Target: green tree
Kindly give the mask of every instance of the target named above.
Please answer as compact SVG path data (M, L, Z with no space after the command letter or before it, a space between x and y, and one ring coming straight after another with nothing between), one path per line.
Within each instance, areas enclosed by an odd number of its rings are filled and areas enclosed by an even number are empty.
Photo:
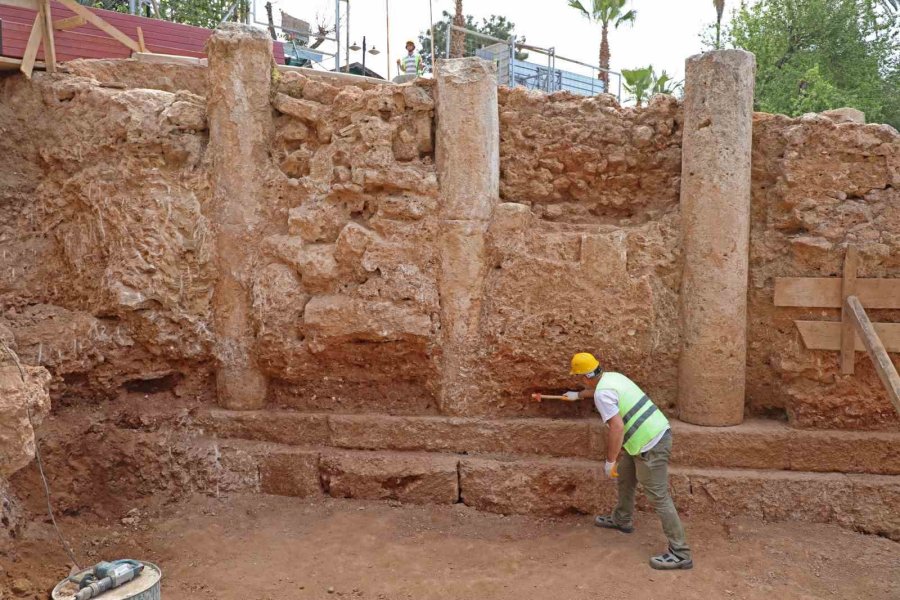
M724 12L725 4L725 0L713 0L714 6L716 10L717 15L716 28L716 35L715 48L720 50L721 46L721 24Z
M625 24L633 24L636 17L636 10L625 10L626 0L592 0L589 11L580 0L569 0L567 5L578 10L590 21L601 25L601 40L599 52L599 69L598 78L602 80L604 91L609 91L609 69L611 54L608 39L608 30L611 23L615 29Z
M864 111L869 121L886 122L900 128L900 23L897 16L879 7L871 0L760 0L751 4L745 0L734 13L725 37L729 45L754 52L757 63L755 106L758 110L795 116L809 111L851 106Z
M641 107L645 101L656 94L676 95L682 90L682 82L676 81L663 70L658 76L651 65L646 67L634 69L622 69L623 86L629 94L629 99L635 102L636 107Z
M481 23L477 23L472 15L465 15L465 28L482 33L497 39L506 40L513 35L516 25L504 16L492 15L488 19L482 18ZM446 58L446 45L448 24L453 16L448 11L443 11L443 19L434 25L434 49L437 58ZM418 35L419 45L419 52L426 64L432 64L431 49L431 31L429 30ZM486 40L479 40L473 36L467 36L467 45L465 53L470 56L476 49L491 44ZM527 60L528 53L517 50L515 58L519 60ZM526 37L517 37L517 42L524 43Z

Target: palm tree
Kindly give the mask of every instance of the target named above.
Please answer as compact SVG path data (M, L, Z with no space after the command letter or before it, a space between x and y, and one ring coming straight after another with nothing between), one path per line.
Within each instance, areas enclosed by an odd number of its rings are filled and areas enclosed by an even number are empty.
M457 30L452 30L451 35L451 48L450 57L455 58L463 57L465 52L465 33ZM455 5L455 14L453 18L453 24L458 27L465 27L466 23L465 17L463 11L463 4L462 0L456 0Z
M615 29L624 24L633 24L636 17L636 10L625 11L626 0L591 0L591 10L586 9L580 0L569 0L569 6L578 10L591 22L601 24L601 41L599 53L599 71L598 76L603 82L604 91L608 91L609 85L609 76L610 52L608 40L608 29L611 22Z
M725 0L713 0L714 5L717 13L716 32L716 49L721 49L721 23L724 11L725 4Z

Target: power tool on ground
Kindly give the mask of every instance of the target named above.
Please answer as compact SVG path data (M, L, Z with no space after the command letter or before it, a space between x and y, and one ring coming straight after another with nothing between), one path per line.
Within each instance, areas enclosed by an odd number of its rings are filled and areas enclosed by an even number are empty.
M102 561L96 564L78 583L80 589L74 596L74 600L90 600L109 590L120 586L134 579L140 574L144 567L140 562L128 559L122 559L108 562Z

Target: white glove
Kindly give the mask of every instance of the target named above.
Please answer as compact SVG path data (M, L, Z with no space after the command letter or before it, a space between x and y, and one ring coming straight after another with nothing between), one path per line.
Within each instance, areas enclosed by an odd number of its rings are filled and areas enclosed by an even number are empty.
M575 391L569 391L564 394L568 401L577 401L579 398L579 392Z
M618 474L616 471L616 463L606 460L604 466L604 472L608 478L617 478Z

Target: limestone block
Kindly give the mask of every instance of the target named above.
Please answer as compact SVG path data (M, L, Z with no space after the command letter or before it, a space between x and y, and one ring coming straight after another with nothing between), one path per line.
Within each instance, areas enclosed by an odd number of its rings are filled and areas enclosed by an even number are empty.
M357 129L363 142L370 147L378 147L376 146L389 147L391 144L393 135L396 125L391 122L383 120L377 117L365 117L357 122Z
M291 235L297 235L307 242L334 242L341 231L350 219L351 213L363 211L365 199L360 196L348 199L314 198L307 201L299 207L290 209L288 217L288 228Z
M303 88L302 93L302 98L324 104L332 104L340 89L328 83L314 79L309 79Z
M853 123L866 124L865 113L857 109L848 107L841 108L823 111L821 114L826 117L837 123Z
M384 500L388 499L417 504L448 504L457 502L459 497L457 469L458 461L457 457L435 454L379 453L327 451L323 453L320 459L321 478L327 494L333 497Z
M290 177L295 178L299 178L304 177L310 174L310 161L312 157L312 151L308 148L304 147L296 150L288 154L281 163L280 167L283 172Z
M26 466L35 456L35 433L28 418L28 410L35 427L39 426L50 411L49 383L51 379L50 373L42 367L23 366L26 378L22 381L18 367L5 360L0 367L0 478L6 478Z
M309 451L293 448L280 448L267 453L259 459L260 489L263 493L303 498L319 496L322 492L319 474L319 451Z
M395 159L399 161L410 161L419 157L419 143L414 134L409 129L403 128L398 129L393 141L393 151Z
M310 348L314 352L323 350L329 344L351 341L369 341L374 342L397 341L413 338L429 338L432 334L432 324L429 316L406 306L383 301L369 301L342 296L330 295L313 297L307 304L304 313L304 320Z
M437 200L432 196L407 193L382 196L378 202L378 215L389 219L418 220L435 211L437 207Z
M601 514L608 511L614 504L617 496L616 483L604 476L602 463L574 460L555 460L551 461L531 460L506 461L469 458L463 458L460 462L460 485L462 501L468 506L487 511L508 514L564 515L573 514Z
M421 87L416 85L402 86L404 102L406 107L415 111L430 111L434 109L434 102L428 91Z
M424 155L430 154L434 151L433 130L433 118L427 114L417 114L414 119L414 124L415 138L418 151Z
M344 448L359 449L475 453L533 454L557 456L579 456L588 457L591 453L588 422L580 420L516 419L489 420L448 417L411 417L376 415L331 415L329 419L333 445Z
M276 93L272 103L273 107L279 112L304 121L310 124L315 124L322 119L324 107L321 104L307 100L297 99L282 93Z
M202 100L198 98L196 101L192 100L189 101L178 99L166 108L163 112L163 116L178 129L194 131L203 131L207 129L206 108Z
M309 80L303 74L293 71L288 71L280 74L280 80L278 86L278 91L294 98L301 98L305 86Z
M304 246L297 256L294 265L301 274L301 280L305 289L312 293L328 292L340 278L335 257L335 244L315 244Z
M349 222L343 228L337 238L334 251L334 258L341 265L356 265L362 258L370 244L377 238L377 234L365 227L355 222Z
M302 142L307 140L309 136L309 128L304 122L297 120L292 120L278 129L278 135L281 139L287 142Z
M436 174L433 170L421 165L414 164L402 166L396 165L391 167L378 169L372 168L360 169L359 171L362 176L362 184L367 191L410 191L422 194L436 195L438 191L438 183ZM389 156L394 156L388 147Z
M327 415L321 414L307 414L302 412L265 410L261 411L232 411L213 409L198 418L198 423L207 432L222 438L233 438L300 446L318 446L330 444L331 435Z

